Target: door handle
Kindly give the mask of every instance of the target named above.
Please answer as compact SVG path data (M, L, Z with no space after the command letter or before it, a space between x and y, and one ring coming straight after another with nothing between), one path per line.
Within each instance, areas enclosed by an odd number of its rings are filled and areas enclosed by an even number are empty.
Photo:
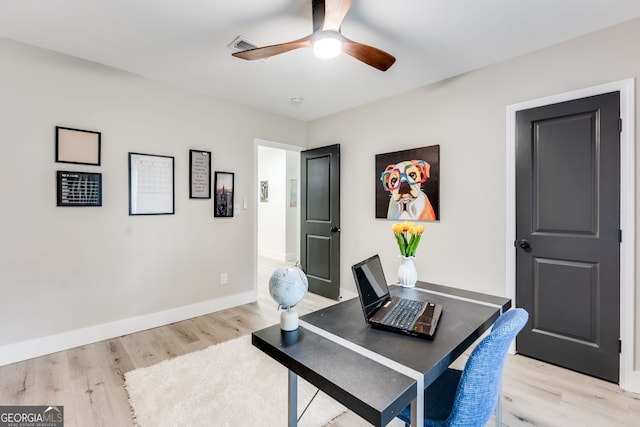
M525 250L530 248L530 243L529 241L525 239L521 239L518 243L518 246L523 249L525 249Z
M341 231L339 227L331 227L330 230L331 234L332 233L340 232Z

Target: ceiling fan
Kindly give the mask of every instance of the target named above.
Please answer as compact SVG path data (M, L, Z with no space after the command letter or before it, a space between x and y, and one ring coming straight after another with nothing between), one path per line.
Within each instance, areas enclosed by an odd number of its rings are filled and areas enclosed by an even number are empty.
M353 0L312 0L313 33L303 38L285 43L250 49L232 54L233 56L247 60L263 59L301 48L313 47L317 57L330 58L338 55L341 51L369 65L382 71L386 71L397 60L393 56L377 48L356 42L348 39L341 34L341 25L352 4Z

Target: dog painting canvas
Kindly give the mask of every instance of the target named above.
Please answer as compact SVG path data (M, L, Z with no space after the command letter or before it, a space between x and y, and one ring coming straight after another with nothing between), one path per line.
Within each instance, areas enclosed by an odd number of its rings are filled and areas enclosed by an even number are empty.
M376 171L376 218L383 218L395 220L430 221L439 221L439 145L425 147L376 155L375 161Z

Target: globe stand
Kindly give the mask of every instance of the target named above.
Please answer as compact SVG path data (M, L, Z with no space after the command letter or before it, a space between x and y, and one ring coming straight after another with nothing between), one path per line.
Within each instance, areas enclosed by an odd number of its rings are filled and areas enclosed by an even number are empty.
M286 331L292 331L297 330L299 325L298 318L298 312L288 309L282 312L280 318L280 322L281 330Z

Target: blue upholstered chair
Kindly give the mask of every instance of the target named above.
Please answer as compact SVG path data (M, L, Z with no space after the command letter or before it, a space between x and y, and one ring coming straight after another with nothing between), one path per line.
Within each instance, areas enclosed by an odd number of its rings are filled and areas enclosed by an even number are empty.
M424 426L437 427L451 426L460 427L485 426L499 404L503 366L510 343L525 325L528 319L528 312L517 307L501 315L494 324L490 333L472 351L463 371L449 368L425 390ZM410 405L397 416L406 423L410 423ZM497 421L501 419L497 413Z

